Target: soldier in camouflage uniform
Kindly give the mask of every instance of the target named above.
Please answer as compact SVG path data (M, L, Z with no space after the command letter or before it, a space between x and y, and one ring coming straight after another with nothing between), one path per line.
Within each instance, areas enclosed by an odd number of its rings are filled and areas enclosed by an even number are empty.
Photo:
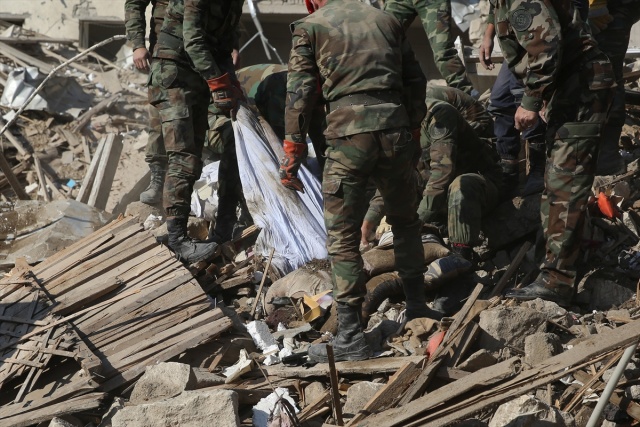
M598 158L596 173L600 175L609 175L626 172L625 162L620 155L618 145L626 117L624 83L622 79L624 59L629 43L631 27L640 20L640 0L590 0L589 17L589 22L599 47L608 57L612 64L617 86L616 91L609 116L602 133L603 141Z
M497 205L501 197L503 188L501 170L498 162L499 158L493 147L486 138L479 138L477 130L483 128L480 124L487 121L488 114L473 97L458 97L457 104L449 103L450 99L454 101L451 90L443 91L439 87L427 88L427 95L435 95L440 99L426 97L427 114L422 123L421 139L422 155L422 166L424 166L422 199L418 208L418 215L421 221L435 226L441 230L448 229L449 237L453 251L469 261L472 257L472 246L478 244L482 217ZM365 221L371 223L370 228L374 227L384 214L382 201L378 194L371 200Z
M614 78L609 60L597 47L587 27L569 0L494 0L496 32L507 62L511 70L523 80L525 89L521 104L514 115L516 127L521 130L534 126L541 111L547 122L548 159L545 174L545 190L542 197L541 210L546 247L546 255L537 278L525 288L509 290L507 297L523 300L539 298L553 301L561 305L570 304L576 279L577 262L581 252L580 237L584 223L586 206L594 176L596 159L602 133L613 94Z
M473 92L473 87L466 74L465 68L454 45L452 30L451 0L385 0L383 9L397 18L403 25L406 30L416 17L420 18L432 49L436 66L449 86L457 88L469 94Z
M150 52L153 52L163 21L168 0L125 0L125 25L127 33L127 38L131 44L134 53L133 58L135 67L140 71L149 72ZM148 142L146 147L145 160L149 165L151 176L149 187L140 195L140 201L147 204L158 204L162 199L162 192L167 165L167 159L162 134L162 123L157 108L149 106L149 129ZM152 7L149 38L149 49L147 50L145 42L146 25L145 18L145 11L150 3Z
M310 0L311 6L317 10L307 17L292 24L293 46L290 54L285 117L285 158L281 161L280 175L283 185L296 190L304 189L296 176L299 162L305 155L305 138L318 97L318 86L327 105L327 155L322 186L328 251L332 266L334 297L338 305L338 333L332 343L336 360L360 360L370 357L371 351L364 338L360 313L365 294L365 276L362 269L363 262L359 252L360 226L364 215L356 212L366 203L364 193L369 177L373 177L383 197L395 238L396 262L407 300L407 316L411 318L429 315L423 285L423 250L419 233L420 224L416 212L415 182L412 178L413 163L419 152L418 142L409 131L419 135L419 127L425 112L424 100L426 80L405 37L401 24L391 16L357 0ZM326 345L320 344L309 347L309 358L316 362L327 361Z
M427 86L427 98L443 101L453 106L462 117L466 123L468 123L479 138L490 139L494 138L493 124L493 120L491 116L481 103L476 99L463 91L449 86L434 86Z
M187 235L187 222L190 211L191 194L195 180L200 176L202 164L201 157L207 129L208 107L212 99L215 114L232 115L242 95L235 74L231 55L237 34L236 30L242 11L243 0L223 0L212 2L205 0L171 0L167 8L164 21L153 56L149 93L151 102L159 111L162 122L164 140L169 162L163 197L169 235L169 245L179 258L188 263L192 263L213 258L219 251L217 244L192 241Z

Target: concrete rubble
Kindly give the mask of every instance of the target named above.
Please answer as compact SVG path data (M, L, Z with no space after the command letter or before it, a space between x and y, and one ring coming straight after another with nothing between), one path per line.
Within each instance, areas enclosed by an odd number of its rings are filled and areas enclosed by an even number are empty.
M137 201L149 178L144 152L148 136L146 77L127 66L96 55L71 63L62 77L18 116L2 138L2 154L11 169L0 175L0 268L4 273L0 291L0 426L29 425L57 427L258 426L263 427L339 425L338 417L354 426L452 425L459 426L585 426L625 348L640 340L640 106L629 104L619 148L627 165L627 174L597 178L584 232L584 269L572 306L564 308L542 299L519 303L503 298L504 290L527 283L537 274L540 249L540 194L506 201L483 223L483 244L474 249L479 260L476 270L447 283L445 287L469 289L442 320L416 319L405 323L403 298L394 264L389 231L366 254L368 327L365 336L376 354L369 361L337 363L337 385L331 386L328 365L309 366L305 355L309 344L327 341L336 333L337 321L330 267L327 259L312 259L288 274L268 263L256 224L239 228L214 261L182 266L166 248L166 216L162 206L149 206ZM63 42L14 44L22 54L16 62L0 44L0 86L3 90L1 129L33 88L55 66L80 52L73 44ZM640 424L640 353L635 351L600 418L599 425L623 427ZM467 22L471 43L479 44L489 10L487 1L481 1ZM611 220L598 211L595 198L602 189L616 199L620 216ZM213 224L203 218L190 219L190 236L207 239ZM637 91L640 60L627 64L627 89ZM439 244L424 266L450 252ZM64 87L78 96L52 102ZM432 306L440 294L428 293Z

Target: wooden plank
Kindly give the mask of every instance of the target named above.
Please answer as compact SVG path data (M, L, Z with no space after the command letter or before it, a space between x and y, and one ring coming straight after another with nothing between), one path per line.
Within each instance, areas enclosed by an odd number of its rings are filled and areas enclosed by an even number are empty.
M20 402L24 394L31 388L33 384L31 381L35 375L36 371L40 371L43 369L36 369L33 366L29 371L25 380L23 380L22 385L19 391L14 400L16 402ZM45 336L42 344L42 348L37 347L36 346L34 350L30 350L37 354L36 358L36 362L42 363L42 368L44 368L51 356L40 353L38 350L44 349L47 347L50 337L53 332L53 329L50 329ZM21 346L24 348L16 347L20 350L24 350L26 346Z
M75 133L80 133L86 125L90 122L92 117L97 114L108 109L120 98L121 94L117 93L110 97L103 100L95 106L80 116L76 122L76 124L70 130ZM95 153L94 158L99 156Z
M102 153L105 147L107 139L107 134L101 138L99 142L95 153L88 169L83 178L81 187L76 197L76 201L87 203L93 184L101 158Z
M0 420L0 427L27 427L42 422L47 421L55 417L86 411L97 410L108 397L107 393L91 393L82 396L74 397L62 402L56 404L13 416Z
M311 402L300 411L297 415L298 420L302 423L314 417L317 412L324 408L328 408L328 405L331 400L331 396L329 391L327 390L315 400Z
M489 297L493 297L501 295L508 282L513 276L517 271L524 258L531 247L532 246L531 242L527 241L522 246L509 266L503 275L498 282L494 287Z
M336 367L342 376L355 375L368 375L380 373L392 373L396 372L409 362L419 365L426 360L426 356L409 356L405 357L377 358L354 362L349 361L336 363ZM265 366L261 368L270 376L275 376L283 378L296 378L327 377L329 368L327 363L323 363L308 367L288 367L280 365Z
M464 330L460 336L459 345L457 345L452 355L444 362L447 366L454 367L458 365L466 355L474 344L477 337L481 329L476 322L471 322L462 327Z
M169 346L181 341L184 333L189 330L196 330L211 323L214 323L225 317L220 309L215 309L178 324L164 331L163 333L155 335L130 346L119 353L111 355L109 359L113 368L118 369L125 366L135 364L156 352L159 344L162 347Z
M637 403L625 397L624 398L624 393L614 392L609 400L612 403L627 412L627 414L637 421L640 421L640 404ZM582 370L580 370L573 373L574 378L585 384L593 377ZM603 390L607 384L597 379L593 384L594 389Z
M16 176L15 176L11 167L7 161L3 153L0 153L0 167L6 179L15 193L17 197L21 200L30 200L30 196L26 192L23 187L19 182Z
M453 339L460 334L460 329L463 324L472 320L467 318L472 308L483 289L482 285L478 284L465 303L459 312L454 316L454 320L448 330L443 341L423 371L409 388L398 404L401 406L407 404L422 394L434 377L440 367L444 363L446 354L458 343Z
M604 353L626 347L640 339L640 319L602 334L596 335L581 342L565 352L542 361L530 369L523 371L512 379L500 384L493 384L485 391L475 388L468 398L457 400L455 404L446 405L446 401L450 398L452 390L468 389L468 383L474 383L479 378L490 377L495 366L482 369L469 375L463 379L450 384L439 393L440 389L399 408L395 408L370 417L357 425L381 427L394 426L408 426L412 421L423 425L444 426L468 417L489 406L501 403L557 380L580 368L582 363L592 363L593 359ZM445 405L444 409L429 412L429 408L434 404L433 395L439 396L439 404Z
M0 42L8 44L28 44L49 43L53 43L71 45L77 42L77 39L71 39L55 37L39 36L30 36L6 37L2 36L4 37L0 37ZM46 48L42 50L46 52Z
M100 157L100 161L87 203L89 205L101 209L106 209L109 196L116 172L118 167L123 146L122 141L122 136L118 134L108 134L106 143Z
M40 320L34 320L30 318L21 318L13 316L0 316L0 322L6 322L24 324L42 326L47 324L48 322Z
M390 406L405 390L416 377L420 369L415 363L408 362L391 377L386 385L375 393L373 397L365 404L364 408L357 413L350 421L347 425L350 426L355 424L373 413L381 411Z
M30 65L38 68L43 74L47 74L51 72L54 68L53 66L41 60L27 54L18 49L11 46L3 42L0 42L0 54L4 55L10 58L15 58L21 61Z
M68 66L74 69L86 74L92 74L96 75L100 74L100 72L87 67L77 63L73 63ZM44 48L46 49L42 49L43 53L48 56L56 59L61 62L65 62L69 59L62 56L51 50Z
M209 341L232 327L233 323L231 319L225 317L213 323L187 333L182 336L183 340L179 343L170 347L166 348L149 358L137 364L126 371L110 379L99 387L102 390L108 392L128 383L136 378L143 373L147 366L167 360L183 352L188 349Z

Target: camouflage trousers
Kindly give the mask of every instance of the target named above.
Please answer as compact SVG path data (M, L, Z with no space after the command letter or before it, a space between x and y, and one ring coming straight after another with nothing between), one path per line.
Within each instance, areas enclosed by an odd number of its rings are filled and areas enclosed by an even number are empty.
M325 223L328 235L327 240L328 253L331 261L335 300L357 307L362 304L366 291L365 287L366 279L363 269L363 262L359 250L362 223L365 213L362 207L368 203L365 192L369 178L373 179L383 198L388 221L393 231L396 268L403 279L411 279L422 275L424 265L423 248L420 237L420 224L416 212L416 195L412 164L417 147L405 129L392 129L354 135L337 139L328 140L327 157L324 170L322 187L324 202Z
M237 219L237 208L239 204L243 215L250 216L246 204L241 183L235 145L235 139L231 119L223 115L209 113L209 128L205 150L205 157L220 161L218 177L218 207L215 224L214 234L223 241L227 241L231 239L234 225Z
M165 180L163 199L163 203L167 216L187 216L191 210L191 196L194 182L200 177L202 166L201 156L208 126L207 117L207 109L210 102L210 91L201 76L185 65L166 59L154 59L152 63L149 90L149 102L158 110L162 123L162 133L168 160L168 168Z
M631 28L636 22L640 21L640 0L609 0L606 5L613 19L604 30L595 35L600 50L608 56L612 64L617 86L615 95L611 108L608 120L603 130L603 138L607 141L619 141L622 130L626 117L624 94L623 71L624 59L629 44Z
M158 162L166 167L168 160L164 145L164 142L162 134L162 121L158 109L151 105L148 106L149 122L148 142L146 146L145 155L145 162L150 163Z
M474 246L479 243L480 234L483 215L496 207L500 200L500 191L498 185L482 175L473 173L468 173L457 176L450 185L448 191L448 206L447 210L448 222L448 232L450 243L460 243Z
M611 77L610 63L603 53L560 74L556 91L547 108L547 161L545 173L545 190L542 195L541 214L546 246L546 255L541 267L542 273L548 280L548 286L560 294L571 295L575 281L578 259L581 252L581 239L585 218L585 211L594 178L596 160L601 139L601 131L606 120L615 89L603 82L604 75Z
M406 30L417 15L420 18L432 49L435 63L438 69L449 86L454 87L470 94L473 88L466 74L465 67L460 58L454 44L454 37L452 31L453 24L450 0L386 0L383 9L398 19L403 25Z

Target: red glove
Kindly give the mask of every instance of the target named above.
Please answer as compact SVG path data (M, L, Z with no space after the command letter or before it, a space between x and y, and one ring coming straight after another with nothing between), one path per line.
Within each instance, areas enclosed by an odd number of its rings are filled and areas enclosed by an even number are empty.
M236 108L238 103L238 100L242 98L240 90L239 94L237 84L239 83L233 81L229 73L226 73L220 77L207 80L207 83L210 89L214 106L223 111L230 112Z
M314 13L316 9L315 10L315 5L309 0L305 0L305 4L307 9L309 13L310 14Z
M302 162L306 156L308 148L306 143L298 143L284 139L283 146L285 154L280 163L279 175L282 183L285 187L294 190L299 191L304 193L304 187L301 181L297 178L297 174Z

